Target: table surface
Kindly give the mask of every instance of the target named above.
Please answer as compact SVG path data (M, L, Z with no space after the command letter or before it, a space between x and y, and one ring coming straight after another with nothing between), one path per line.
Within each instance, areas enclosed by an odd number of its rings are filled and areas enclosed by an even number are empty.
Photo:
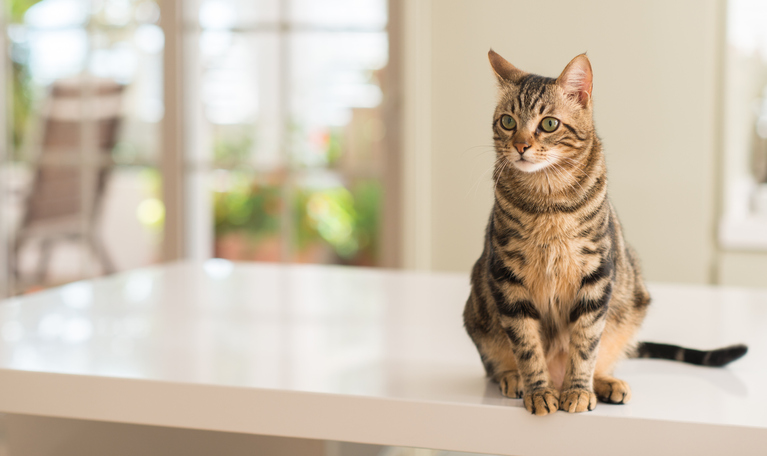
M751 348L746 357L725 368L705 368L658 360L626 360L615 374L630 383L634 397L629 405L599 404L595 412L534 417L525 411L519 399L502 398L496 385L486 381L478 356L462 326L462 309L469 291L468 275L340 267L236 263L218 259L154 267L73 284L2 302L0 312L0 412L213 430L505 454L694 454L763 454L767 435L767 290L651 284L653 303L639 339L708 348L743 342Z

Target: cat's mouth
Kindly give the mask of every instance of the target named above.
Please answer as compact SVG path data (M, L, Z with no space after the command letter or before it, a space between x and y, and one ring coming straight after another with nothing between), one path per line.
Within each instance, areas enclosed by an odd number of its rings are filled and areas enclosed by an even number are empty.
M514 166L521 171L531 173L542 169L548 165L548 162L544 161L537 162L533 162L524 158L525 157L521 157L512 163Z

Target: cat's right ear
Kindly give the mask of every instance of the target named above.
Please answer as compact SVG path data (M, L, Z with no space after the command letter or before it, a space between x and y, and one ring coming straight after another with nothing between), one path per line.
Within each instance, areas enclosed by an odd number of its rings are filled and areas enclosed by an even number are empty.
M496 76L500 82L507 81L514 81L526 74L524 71L520 70L506 60L490 48L488 56L491 65Z

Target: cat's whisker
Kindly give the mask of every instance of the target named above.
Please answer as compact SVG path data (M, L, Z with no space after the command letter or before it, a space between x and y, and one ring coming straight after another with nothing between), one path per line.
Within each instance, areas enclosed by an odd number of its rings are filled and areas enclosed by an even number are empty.
M567 157L561 157L564 159L571 161L570 166L571 166L579 171L585 176L586 176L586 172L580 165L580 164ZM565 168L560 164L564 170L568 172L574 180L580 184L580 179L579 179L571 172Z
M580 165L576 163L571 163L569 162L565 164L574 170L576 170L584 176L588 174ZM564 168L564 164L562 164Z
M560 179L563 183L568 184L569 188L575 189L575 183L581 188L581 191L584 191L583 187L580 184L573 176L569 171L564 168L558 163L552 163L552 165L557 172L559 173Z
M581 165L583 164L569 157L557 154L553 154L557 157L558 160L564 160L568 162L570 166L571 166L586 174L586 172L582 166Z
M566 178L562 172L557 164L552 162L551 164L551 168L556 174L557 178L561 184L561 182L566 182Z
M482 144L474 146L473 146L466 149L460 152L461 155L465 154L476 149L483 148L487 148L474 156L477 157L486 153L491 152L496 152L496 147L493 145Z
M581 190L581 192L585 192L585 190L580 183L578 179L574 177L572 173L568 170L562 167L561 165L557 164L556 166L560 168L563 172L568 174L569 176L569 180L571 181L570 185L573 189L575 184L579 185L578 186Z
M471 158L476 159L485 156L490 153L493 154L497 154L497 151L493 149L490 149L482 151L474 153L473 153Z
M497 167L496 168L493 175L493 192L495 192L500 178L502 175L508 160L504 160L504 163Z
M480 182L487 174L487 173L496 169L500 161L503 157L499 155L491 166L480 175L472 186L467 193L464 198L468 198L473 191L476 195L476 190L477 190Z
M543 168L544 175L546 178L548 185L548 189L549 189L548 193L550 194L554 191L553 190L549 176L547 170L548 166L545 168Z
M493 188L494 195L497 190L497 187L501 177L503 176L503 173L508 165L511 163L508 159L505 159L501 169L500 170L497 174L498 174L495 180Z
M580 164L576 162L572 159L556 153L552 153L551 155L554 159L550 163L565 172L570 176L570 180L574 181L583 191L583 186L581 185L579 180L571 171L564 167L561 161L566 160L572 163L568 165L577 169L585 175L587 173L579 166Z
M574 189L576 184L580 190L581 193L585 193L585 190L579 181L575 178L571 172L566 169L563 168L563 172L567 173L570 181L570 187Z

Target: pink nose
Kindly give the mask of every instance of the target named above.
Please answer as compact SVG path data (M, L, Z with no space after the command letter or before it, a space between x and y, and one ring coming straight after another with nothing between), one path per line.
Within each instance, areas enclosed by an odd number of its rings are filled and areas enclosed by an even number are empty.
M526 142L522 143L514 143L514 147L517 149L520 154L524 154L525 151L530 148L530 144Z

